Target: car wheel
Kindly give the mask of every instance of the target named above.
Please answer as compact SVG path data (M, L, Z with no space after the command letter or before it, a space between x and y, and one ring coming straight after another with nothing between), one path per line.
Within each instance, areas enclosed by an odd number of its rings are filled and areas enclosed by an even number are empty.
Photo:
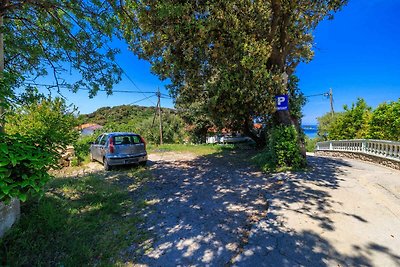
M112 168L109 164L107 159L105 157L103 160L104 170L106 171L110 171Z
M148 161L143 161L138 164L141 166L146 166L147 162Z

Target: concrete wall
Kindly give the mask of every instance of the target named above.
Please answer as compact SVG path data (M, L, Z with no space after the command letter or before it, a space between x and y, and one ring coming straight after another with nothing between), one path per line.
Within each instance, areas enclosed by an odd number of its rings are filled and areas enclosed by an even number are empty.
M341 151L315 151L315 155L322 156L337 157L342 158L340 157L344 157L352 159L357 159L374 163L386 166L395 169L400 170L400 162L386 158L379 157L362 153L358 153Z
M8 205L4 205L4 203L0 202L0 237L2 237L7 230L19 219L20 213L20 201L17 199L13 199Z

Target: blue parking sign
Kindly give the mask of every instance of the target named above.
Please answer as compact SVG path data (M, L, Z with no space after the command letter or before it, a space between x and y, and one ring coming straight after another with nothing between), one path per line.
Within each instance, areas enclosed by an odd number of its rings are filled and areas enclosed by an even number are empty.
M288 95L278 95L275 97L276 101L276 107L278 111L284 110L288 110L289 108L289 102Z

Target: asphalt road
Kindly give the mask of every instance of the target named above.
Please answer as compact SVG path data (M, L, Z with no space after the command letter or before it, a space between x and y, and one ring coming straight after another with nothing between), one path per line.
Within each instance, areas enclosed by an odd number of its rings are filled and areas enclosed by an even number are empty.
M143 211L146 221L142 228L150 232L150 238L143 244L131 246L132 258L125 261L141 266L362 266L400 266L400 171L352 160L325 158L309 156L310 169L300 173L282 173L267 175L261 173L246 162L250 155L245 153L196 157L190 154L158 153L149 157L153 163L151 167L155 180L149 184L145 197L153 206Z

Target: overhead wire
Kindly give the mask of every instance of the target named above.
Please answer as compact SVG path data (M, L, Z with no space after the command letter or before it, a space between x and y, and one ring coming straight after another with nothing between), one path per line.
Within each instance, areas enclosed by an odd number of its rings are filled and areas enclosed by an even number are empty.
M115 61L115 59L111 60L122 70L122 72L134 86L137 89L145 96L146 96L144 92L143 93L142 91L133 80L121 66L120 64ZM96 35L95 34L90 27L85 28L77 22L75 21L78 27L82 29L87 36L89 34L85 31L89 31L92 35ZM113 50L108 44L106 41L104 44L108 49ZM66 11L62 10L62 11L68 15L69 15ZM155 105L156 105L153 101L149 100Z
M152 94L149 96L143 95L146 97L145 98L135 101L129 104L130 105L138 103L156 96L158 92L154 91L140 91L122 90L113 90L113 92L120 93L131 93L138 94L136 93L148 94ZM58 87L68 89L72 88L68 85L64 84L55 85L51 84L47 84L30 82L26 82L23 84L28 85L32 85L37 86L46 87L47 89L53 87ZM78 90L82 90L89 91L91 90L89 88L79 87ZM172 99L171 97L167 96L161 96L161 98L168 99ZM101 89L98 91L105 91L107 90ZM166 94L162 94L160 95L164 95ZM154 101L149 101L152 102Z
M71 89L71 86L64 84L55 85L38 83L28 82L23 83L26 85L32 85L45 87L49 88L54 87L59 87L67 89ZM121 90L112 90L112 92L123 93L135 93L150 94L154 94L157 92L153 91L143 91ZM79 87L78 90L90 91L91 89L83 87ZM108 90L103 89L99 89L99 91L105 92Z
M132 105L140 102L148 99L152 97L154 97L154 95L150 95L152 96L149 96L145 98L135 101L129 104L130 105Z

